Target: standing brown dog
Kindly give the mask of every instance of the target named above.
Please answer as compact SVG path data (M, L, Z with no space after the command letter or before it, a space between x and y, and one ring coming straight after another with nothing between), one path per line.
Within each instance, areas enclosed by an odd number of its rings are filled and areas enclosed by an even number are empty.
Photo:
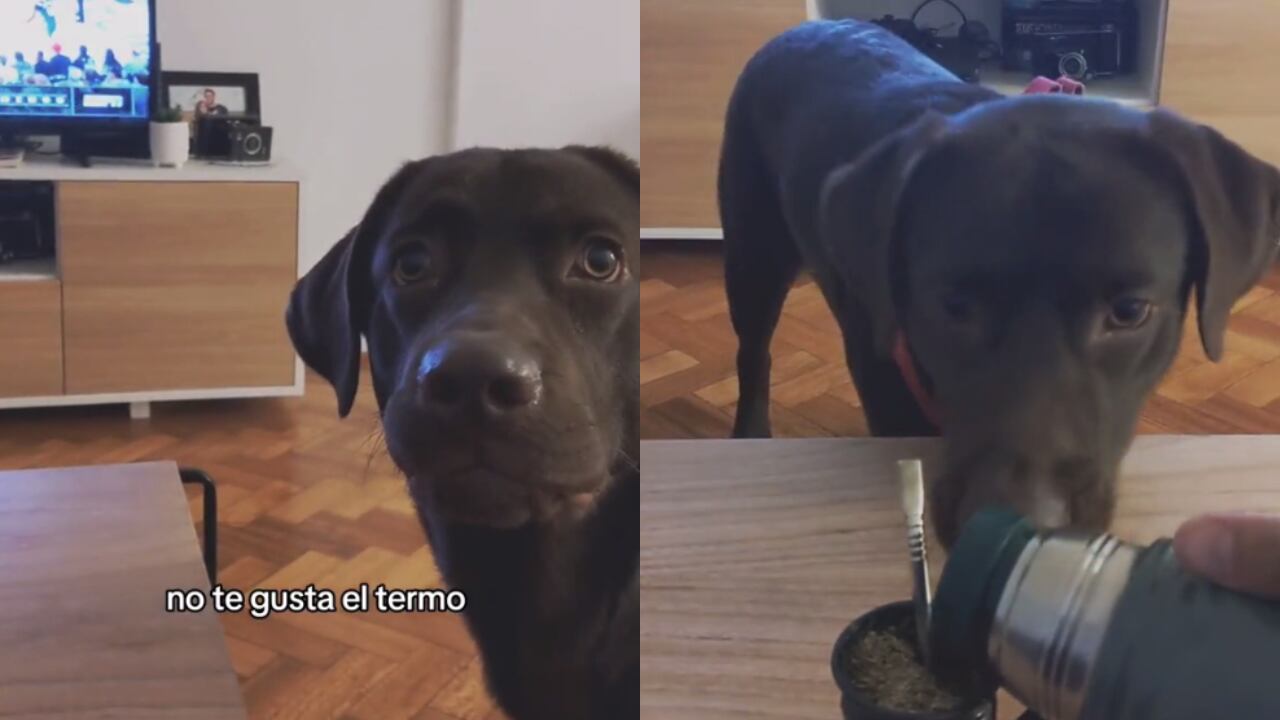
M1105 527L1112 516L1116 470L1132 439L1140 407L1175 357L1192 291L1196 293L1200 334L1208 356L1220 358L1229 310L1270 265L1280 233L1280 173L1215 132L1163 110L1144 113L1112 103L1057 95L1011 98L962 82L891 33L875 25L849 21L808 23L785 33L761 49L742 73L728 111L719 182L730 310L739 341L740 400L734 431L736 436L768 436L769 342L790 284L802 266L812 271L841 327L850 367L874 435L943 435L947 456L931 487L938 535L948 543L969 514L984 504L1008 504L1046 526Z

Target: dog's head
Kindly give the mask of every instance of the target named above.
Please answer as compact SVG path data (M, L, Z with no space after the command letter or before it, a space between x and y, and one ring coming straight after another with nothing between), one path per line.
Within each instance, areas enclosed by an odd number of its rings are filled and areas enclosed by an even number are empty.
M1280 238L1280 173L1211 130L1160 109L1146 114L1105 103L1055 96L998 101L949 119L931 114L886 140L827 179L823 197L823 236L852 296L876 319L876 343L886 357L901 332L941 411L947 458L932 487L935 525L943 542L951 542L965 519L983 504L1008 504L1045 526L1105 527L1111 519L1117 468L1132 439L1141 405L1173 361L1193 289L1202 344L1209 358L1219 360L1231 306L1265 273Z
M425 515L465 525L506 528L576 519L587 514L608 486L615 467L637 456L638 338L638 166L613 150L577 146L558 150L473 149L407 164L380 190L362 221L296 285L286 322L302 359L335 387L342 416L350 412L358 383L362 334L367 340L372 377L390 455L409 480L411 492Z

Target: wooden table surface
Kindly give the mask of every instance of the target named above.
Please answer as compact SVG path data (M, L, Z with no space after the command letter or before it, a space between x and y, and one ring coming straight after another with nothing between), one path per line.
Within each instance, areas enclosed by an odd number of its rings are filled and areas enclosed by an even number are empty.
M941 448L932 440L822 439L794 440L646 442L642 444L641 563L641 716L661 720L736 718L839 719L839 698L829 666L833 641L852 618L878 605L911 597L904 524L897 497L896 460L923 457L927 476ZM1184 518L1208 510L1280 511L1280 436L1146 436L1138 438L1123 467L1115 534L1142 544L1171 534ZM1002 694L999 718L1014 718L1022 709ZM932 577L936 584L943 556L933 540Z
M245 718L241 696L229 659L220 623L211 610L193 614L167 614L164 609L166 588L208 589L208 582L176 465L172 463L141 464L0 473L0 718L128 718L132 720L220 720Z

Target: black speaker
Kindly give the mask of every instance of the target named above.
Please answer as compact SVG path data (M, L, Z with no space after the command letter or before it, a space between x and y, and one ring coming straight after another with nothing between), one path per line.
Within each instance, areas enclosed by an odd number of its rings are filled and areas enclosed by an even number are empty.
M234 128L230 134L230 160L238 162L266 162L270 160L273 129L269 127L242 124Z
M199 157L240 162L265 162L269 160L272 135L272 128L260 126L257 116L215 116L202 118L198 121L196 133L195 154Z

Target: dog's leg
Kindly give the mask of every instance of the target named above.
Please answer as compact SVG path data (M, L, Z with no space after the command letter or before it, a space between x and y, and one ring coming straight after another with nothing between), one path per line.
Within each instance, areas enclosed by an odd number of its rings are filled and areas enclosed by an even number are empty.
M771 436L769 412L771 359L769 346L786 297L798 270L798 263L788 266L764 257L746 258L751 252L748 248L729 244L726 248L726 283L732 323L739 340L737 359L739 399L733 431L734 438L766 438Z
M800 257L784 218L771 177L751 142L741 142L732 131L732 121L726 132L719 187L721 216L725 245L725 279L731 320L739 341L737 360L739 399L732 437L770 437L769 398L771 361L769 346L786 297L800 267Z

